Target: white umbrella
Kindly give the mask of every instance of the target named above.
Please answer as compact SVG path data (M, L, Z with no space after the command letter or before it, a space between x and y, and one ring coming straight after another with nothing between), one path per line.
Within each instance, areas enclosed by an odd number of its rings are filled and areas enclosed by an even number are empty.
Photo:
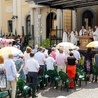
M69 42L62 42L60 43L56 46L59 50L59 48L68 49L74 49L78 47L78 46L75 45Z
M2 41L2 38L0 38L0 41Z
M14 47L3 47L5 48L1 48L0 51L0 55L1 55L5 58L7 58L9 54L13 54L14 56L18 55L23 54L22 51Z
M93 41L89 43L89 45L88 43L86 47L89 48L91 48L98 47L98 41Z

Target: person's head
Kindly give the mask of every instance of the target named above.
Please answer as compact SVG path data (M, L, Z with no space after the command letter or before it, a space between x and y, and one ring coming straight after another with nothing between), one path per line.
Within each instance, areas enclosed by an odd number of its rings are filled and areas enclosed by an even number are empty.
M55 51L55 47L53 47L52 46L51 51Z
M66 27L65 30L66 33L68 31Z
M71 52L68 54L71 56L73 56L73 53Z
M44 53L45 52L45 48L42 48L42 52Z
M2 56L0 56L0 64L3 64L4 62L4 57Z
M76 31L76 28L73 28L73 31Z
M59 53L63 53L63 50L61 49L59 49Z
M91 28L91 26L88 26L88 30L92 29Z
M38 49L38 45L35 45L35 49Z
M18 45L17 44L17 49L21 50L20 49L20 46Z
M40 47L39 46L38 51L42 52L42 49L44 48Z
M12 45L14 43L10 42L9 41L9 45Z
M84 29L84 26L82 26L82 29Z
M91 48L87 48L87 52L91 52Z
M24 57L24 55L23 54L19 54L19 58L23 59Z
M34 53L32 51L30 54L31 59L33 56L34 58Z
M96 24L95 28L96 30L98 26Z
M29 53L31 53L32 49L28 46L26 48L26 52Z
M19 42L20 44L20 39L19 38L16 40L18 44Z
M8 57L9 59L13 59L14 58L13 54L9 54Z

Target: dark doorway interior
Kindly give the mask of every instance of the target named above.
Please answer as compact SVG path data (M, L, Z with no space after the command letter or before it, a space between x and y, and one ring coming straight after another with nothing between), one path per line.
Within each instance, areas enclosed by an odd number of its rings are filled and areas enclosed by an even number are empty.
M27 35L31 35L31 24L30 26L31 22L31 18L29 14L26 19L26 33Z
M56 20L57 18L57 17L56 13L52 12L48 14L46 20L46 38L49 38L50 33L53 28L53 20Z
M8 20L8 32L11 32L11 34L13 30L12 27L13 29L12 21L13 20Z
M88 10L84 12L82 16L82 26L85 26L83 27L88 28L88 26L89 26L93 27L94 25L94 17L92 12Z

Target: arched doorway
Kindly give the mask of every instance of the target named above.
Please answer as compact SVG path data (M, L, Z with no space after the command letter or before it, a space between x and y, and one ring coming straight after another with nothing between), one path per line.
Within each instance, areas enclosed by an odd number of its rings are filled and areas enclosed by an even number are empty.
M26 33L27 35L31 35L31 16L29 14L26 18Z
M46 20L46 38L49 38L50 33L52 29L55 29L56 25L56 21L57 17L56 13L52 12L48 14ZM54 33L51 35L56 35Z
M83 27L88 28L88 26L89 26L93 27L94 25L94 16L92 12L90 10L86 10L82 15L82 26L85 26Z

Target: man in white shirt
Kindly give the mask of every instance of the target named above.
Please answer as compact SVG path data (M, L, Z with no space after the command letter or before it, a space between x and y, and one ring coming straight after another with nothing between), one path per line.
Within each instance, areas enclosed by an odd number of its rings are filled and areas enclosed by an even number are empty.
M86 30L83 25L81 29L79 32L79 36L84 36L84 35L86 31Z
M14 56L12 54L9 54L8 58L9 57L4 63L4 68L6 72L7 82L7 89L9 90L11 86L12 88L12 93L11 98L15 98L16 93L16 89L17 77L17 73L15 63L13 60Z
M43 60L45 60L45 56L43 52L42 54L42 48L39 48L37 53L34 55L34 59L37 60L40 66L39 74L40 76L44 76L45 65L45 61ZM40 83L40 87L43 88L44 88L44 86L43 81Z
M96 29L94 33L93 31L93 37L94 41L98 41L98 26L95 26L95 30Z
M39 73L42 77L44 75L45 63L44 59L45 61L45 56L43 52L42 54L42 48L39 48L37 53L34 55L34 59L37 60L40 66L40 70Z
M49 70L54 70L54 66L56 63L54 59L51 55L50 53L49 55L45 60L46 66L48 71Z
M80 55L79 51L74 49L72 52L77 61L80 59Z
M27 60L26 65L28 71L28 75L29 83L32 83L33 94L33 98L35 96L35 92L37 85L37 81L39 69L40 67L37 60L34 59L34 53L30 53L30 56L31 58Z
M78 64L81 57L80 58L80 54L78 50L74 49L72 52L74 56L78 62L76 65L77 65L78 68Z

